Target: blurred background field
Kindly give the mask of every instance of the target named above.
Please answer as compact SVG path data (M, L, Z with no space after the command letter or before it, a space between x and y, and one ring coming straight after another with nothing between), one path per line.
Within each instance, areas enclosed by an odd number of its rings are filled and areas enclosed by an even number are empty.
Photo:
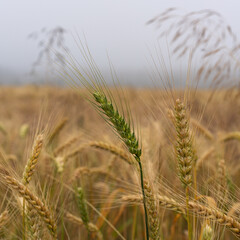
M7 169L11 169L17 178L22 174L26 159L29 155L33 139L37 131L44 129L45 135L44 146L31 185L31 189L45 200L55 214L58 224L58 236L71 239L87 238L87 232L84 226L73 221L67 214L71 213L80 218L76 210L75 193L74 187L79 186L83 187L86 199L111 222L126 239L144 239L143 211L133 203L123 201L124 196L139 194L139 184L135 169L122 160L120 155L101 144L109 144L120 150L131 159L126 148L119 138L86 100L80 95L87 90L82 89L75 91L65 88L30 86L22 87L1 87L0 94L2 103L0 108L1 122L0 140L1 148L1 160ZM188 104L190 111L190 127L195 132L194 141L198 156L198 190L215 200L219 207L226 204L224 211L230 211L234 204L239 198L240 167L239 162L239 100L237 92L217 91L211 101L206 106L206 101L211 96L212 92L208 90L190 92ZM143 152L143 162L146 176L153 181L155 191L182 202L181 183L178 178L174 152L174 141L175 135L168 106L171 106L172 98L166 91L149 89L128 89L124 89L133 118L138 121L136 125L140 132L140 139ZM161 232L167 239L187 239L186 228L186 222L180 220L178 212L170 211L165 205L159 208ZM22 234L21 219L17 205L17 197L14 201L6 199L2 204L2 210L7 206L11 208L10 217L3 229L7 230L9 239L19 238ZM90 219L99 228L105 239L120 239L112 228L92 208L88 207ZM227 239L234 239L234 235L227 231L223 234L222 229L212 220L209 224L214 232L213 239L220 239L220 235ZM219 198L219 183L223 173L227 195L223 198ZM198 227L204 226L204 218L199 217L197 221ZM173 95L182 98L184 91L178 90ZM67 159L62 173L61 158ZM221 159L225 160L223 171L219 164ZM46 231L43 227L40 235L46 237ZM111 89L115 98L119 90ZM4 200L6 196L3 187L1 195ZM49 140L54 132L56 134L50 143ZM93 232L89 239L96 239ZM199 239L199 233L195 233L195 239ZM64 151L58 150L65 145ZM237 209L235 213L238 220ZM60 227L62 221L64 228ZM60 193L61 186L64 186Z
M44 1L34 2L26 0L19 2L6 1L0 8L0 27L2 34L0 48L0 239L110 239L149 239L148 230L151 240L231 240L240 238L240 162L240 113L239 68L240 44L238 40L239 4L235 1L170 1L130 1Z

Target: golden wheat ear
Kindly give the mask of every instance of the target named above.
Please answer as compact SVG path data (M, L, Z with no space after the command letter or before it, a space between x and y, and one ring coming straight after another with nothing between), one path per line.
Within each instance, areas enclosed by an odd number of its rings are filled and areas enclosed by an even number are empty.
M177 136L176 139L176 143L175 148L178 167L179 177L184 187L186 194L187 221L188 223L188 232L189 240L192 240L192 219L189 214L189 199L190 195L189 190L193 180L193 167L196 162L196 154L194 148L193 149L192 136L190 135L189 124L189 119L186 113L186 108L183 102L177 99L175 103L174 113L175 119L175 127Z
M193 152L192 141L189 130L189 123L188 119L186 115L186 110L184 105L178 98L176 101L174 114L175 116L175 126L177 134L176 145L176 156L178 165L179 175L181 181L185 188L191 186L192 182Z
M149 182L145 179L144 182L144 186L146 197L146 207L147 205L149 224L150 236L152 240L160 240L160 227L159 218L160 220L158 209L158 201L151 187Z
M32 207L42 219L45 223L50 233L54 239L57 239L57 226L54 218L47 206L36 196L25 186L20 182L11 176L9 175L4 174L3 176L2 174L2 179L7 186L18 193L18 194L26 200L28 204L32 206Z
M43 143L43 134L39 134L36 138L33 148L31 156L28 161L25 167L24 174L23 172L23 177L22 182L23 180L24 185L27 185L30 181L34 172L35 168L37 163L42 149Z

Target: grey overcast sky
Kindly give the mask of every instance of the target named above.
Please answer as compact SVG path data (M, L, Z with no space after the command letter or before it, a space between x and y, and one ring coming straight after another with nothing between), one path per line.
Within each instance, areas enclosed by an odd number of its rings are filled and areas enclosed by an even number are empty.
M1 33L0 42L0 71L10 71L23 73L29 71L32 63L36 59L38 52L35 42L26 38L32 31L38 31L44 27L49 29L59 26L63 27L74 32L75 30L81 35L84 31L91 51L97 62L104 68L108 66L106 55L107 50L114 65L117 70L140 69L146 66L146 61L145 56L148 52L147 47L156 44L157 33L152 26L146 26L146 21L170 7L177 7L181 10L188 11L206 9L211 9L220 12L226 20L232 27L238 36L240 15L239 16L240 0L203 0L199 1L195 0L102 0L37 0L0 0L0 29ZM66 44L70 44L74 41L69 40Z

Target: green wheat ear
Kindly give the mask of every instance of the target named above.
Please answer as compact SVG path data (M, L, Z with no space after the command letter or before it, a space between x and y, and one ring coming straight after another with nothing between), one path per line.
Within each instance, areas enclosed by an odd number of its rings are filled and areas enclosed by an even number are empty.
M113 104L107 98L104 94L97 91L93 93L95 100L99 105L96 106L101 110L102 110L102 114L106 115L113 128L115 129L122 139L128 148L129 152L133 155L138 163L140 176L141 186L143 198L144 211L145 215L145 220L146 234L147 240L149 240L148 212L146 204L146 199L144 187L143 172L142 165L140 157L141 157L141 149L139 148L139 144L137 139L136 138L134 131L131 131L130 124L125 121L124 117L119 114L118 110L114 108Z
M88 225L89 221L89 219L87 207L85 200L83 189L80 187L78 187L76 192L77 198L77 203L80 215L83 222L86 226Z
M128 148L130 153L134 155L137 161L141 160L140 159L141 154L141 150L139 147L138 141L135 136L134 132L131 132L130 126L119 113L117 110L115 110L111 102L107 100L106 96L103 94L98 92L94 92L93 95L95 99L99 104L99 108L103 110L104 114L106 115L113 126L121 137Z

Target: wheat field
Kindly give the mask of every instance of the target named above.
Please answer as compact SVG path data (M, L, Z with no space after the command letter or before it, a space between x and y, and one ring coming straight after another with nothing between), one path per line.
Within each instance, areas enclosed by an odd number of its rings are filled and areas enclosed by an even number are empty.
M219 90L214 93L210 90L182 90L168 91L159 89L109 88L110 95L100 88L94 92L91 101L86 101L85 94L87 90L83 88L75 90L55 87L27 86L23 87L1 87L0 92L1 103L0 112L0 183L1 204L0 223L0 239L170 239L194 239L198 240L223 239L227 240L240 238L240 198L239 194L240 172L239 158L240 154L239 96L236 91ZM123 93L126 97L123 102L118 101L118 96Z

